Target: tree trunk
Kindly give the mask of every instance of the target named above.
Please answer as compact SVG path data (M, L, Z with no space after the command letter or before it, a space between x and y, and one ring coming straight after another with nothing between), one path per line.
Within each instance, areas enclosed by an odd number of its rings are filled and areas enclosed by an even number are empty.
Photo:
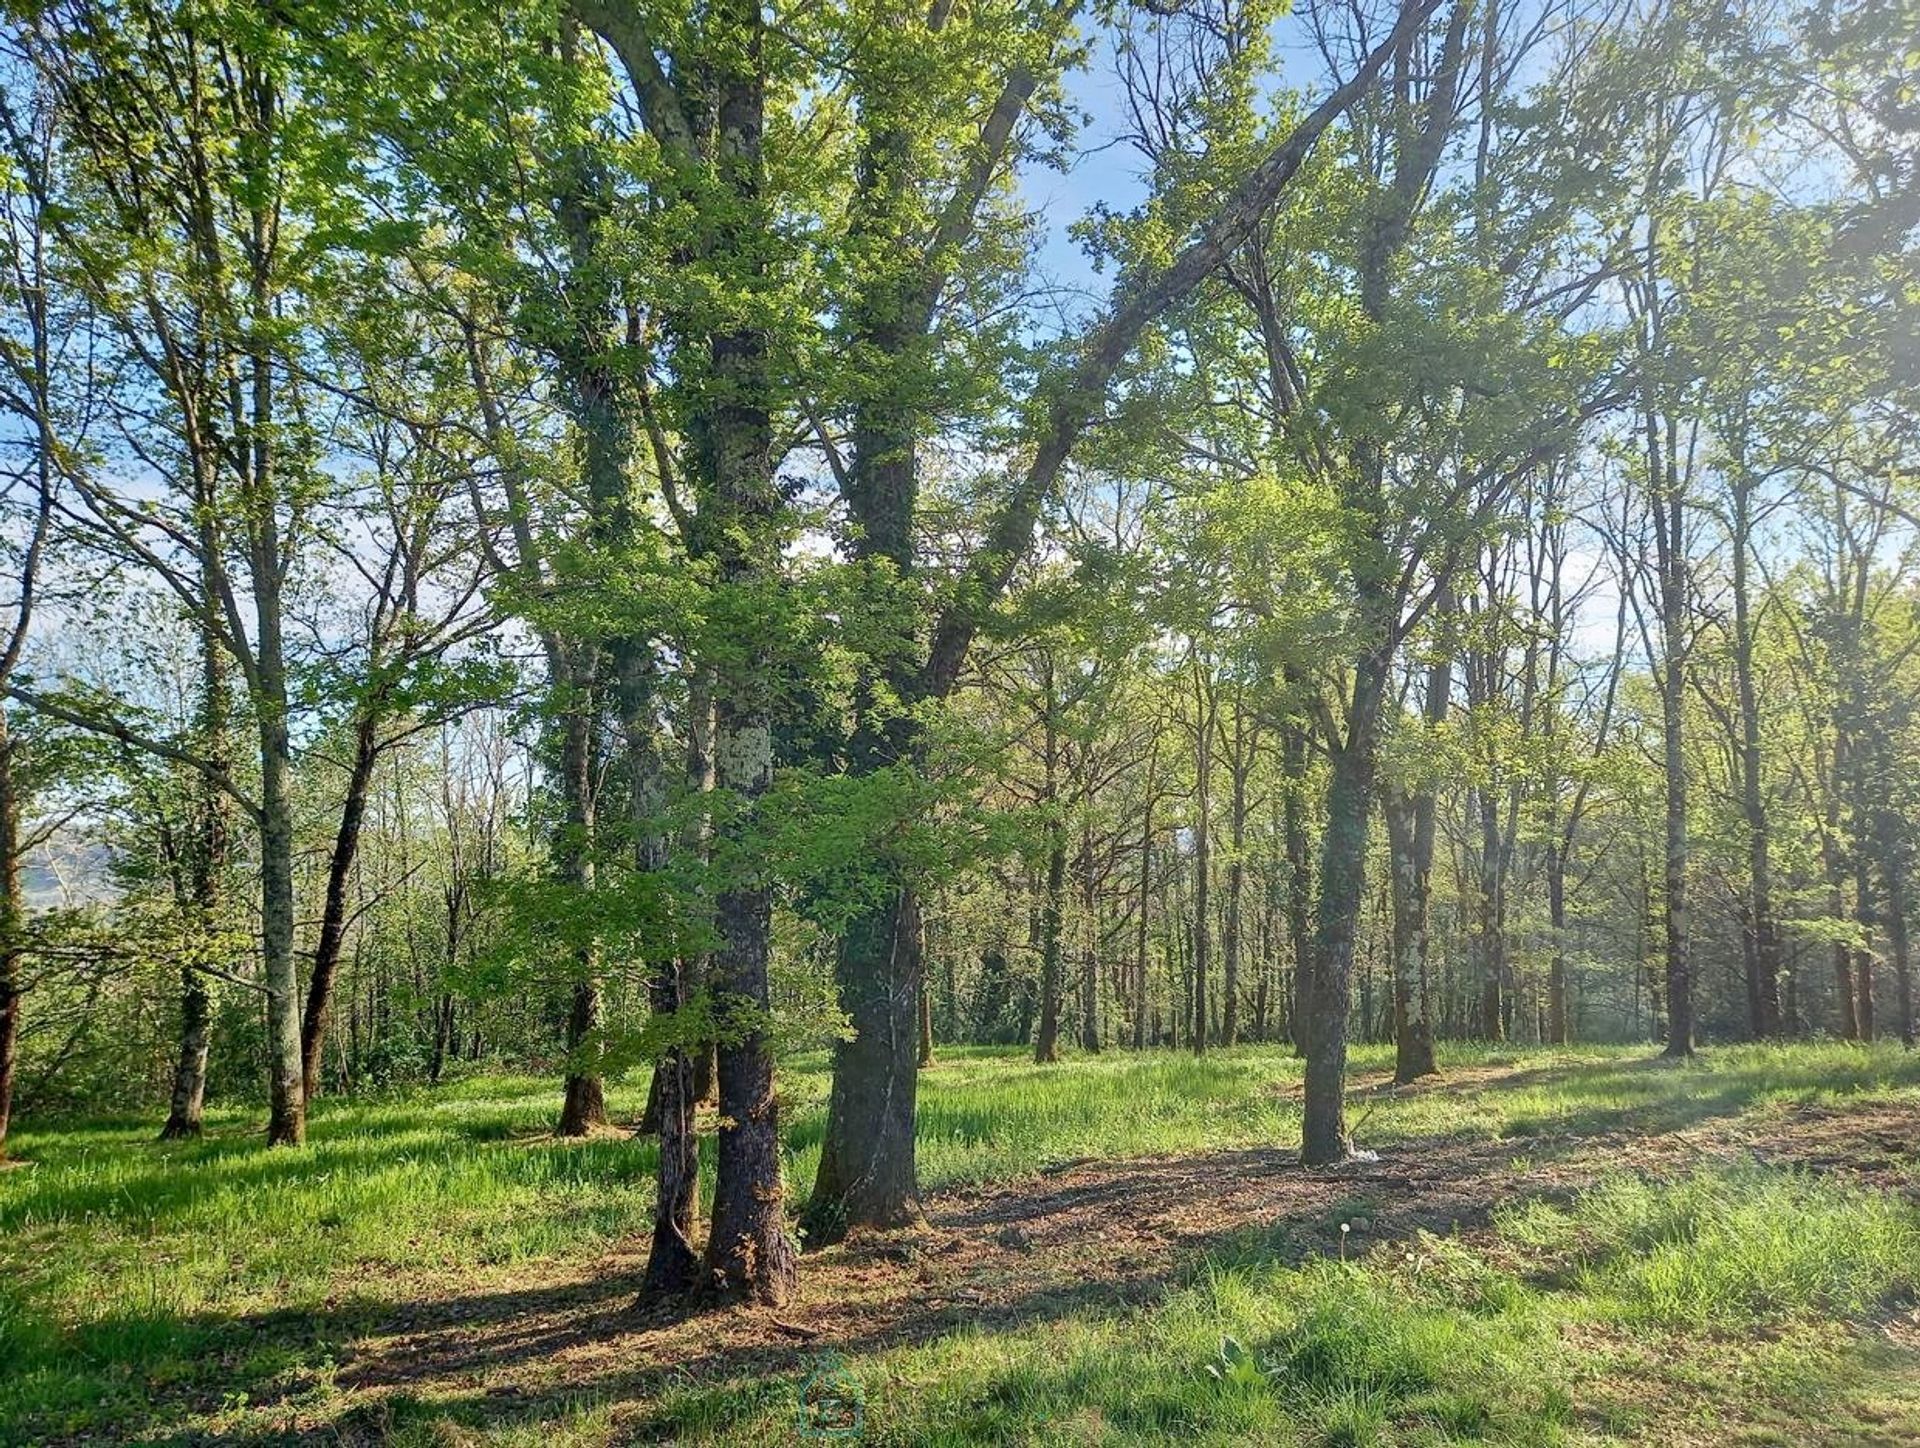
M1914 1002L1908 929L1905 910L1903 863L1896 845L1888 849L1883 862L1886 897L1885 927L1895 972L1899 1035L1904 1047L1913 1050L1915 1043Z
M201 1134L211 1031L211 999L205 975L191 959L182 966L180 1028L168 1117L159 1135L162 1140L191 1139ZM196 781L194 829L189 858L188 904L202 938L211 938L220 928L230 845L231 803L225 791L204 776ZM203 618L200 641L202 658L201 741L209 765L224 770L230 760L229 721L226 663L215 633L217 620Z
M20 814L21 804L15 765L15 749L4 706L0 706L0 1162L6 1159L15 1080L23 983L21 976L21 933L25 920L21 872Z
M261 704L261 863L262 932L270 1071L269 1145L297 1145L305 1141L306 1111L300 1049L300 1001L294 951L295 913L294 882L294 819L289 789L291 761L283 689L274 689Z
M1868 852L1863 841L1855 849L1856 873L1855 918L1859 933L1859 943L1854 950L1854 970L1856 990L1856 1018L1860 1040L1870 1043L1876 1039L1877 1029L1872 931L1875 920ZM1856 817L1863 820L1871 813L1864 803L1856 809Z
M1429 870L1433 835L1431 805L1426 809L1425 861L1422 856L1421 804L1415 799L1395 790L1384 804L1390 848L1392 904L1393 1006L1396 1084L1406 1084L1436 1072L1429 1002Z
M1749 877L1749 977L1750 1027L1755 1038L1772 1038L1780 1033L1779 977L1780 950L1772 900L1771 831L1763 788L1761 725L1754 666L1754 633L1750 597L1751 484L1743 467L1738 468L1733 493L1734 525L1732 531L1733 656L1739 724L1738 760L1742 810L1746 824Z
M367 801L378 756L378 712L368 705L355 721L354 754L332 852L329 858L326 892L313 969L306 998L301 1037L304 1088L309 1101L320 1094L322 1055L334 980L345 937L348 890L362 832Z
M1045 1064L1059 1061L1059 1033L1064 981L1063 930L1066 860L1064 829L1057 820L1050 820L1047 827L1049 843L1046 879L1041 915L1041 988L1040 1019L1035 1041L1035 1062Z
M1240 972L1242 949L1242 918L1245 876L1244 850L1245 846L1248 776L1252 766L1251 741L1246 735L1244 712L1236 712L1234 756L1231 763L1230 835L1232 853L1229 865L1227 899L1222 936L1223 988L1221 1043L1229 1048L1238 1044L1239 1035Z
M1316 974L1316 938L1313 914L1314 884L1306 817L1307 740L1304 725L1291 721L1283 728L1284 828L1287 869L1287 914L1294 959L1294 1002L1291 1020L1294 1047L1302 1056L1306 1055L1312 1019L1312 989Z
M1359 921L1366 891L1366 866L1382 702L1390 662L1378 652L1367 652L1356 663L1348 736L1334 755L1320 870L1321 888L1315 952L1318 966L1311 987L1312 1018L1306 1056L1302 1159L1308 1165L1329 1165L1345 1160L1350 1148L1344 1116L1344 1089L1350 985Z
M772 384L766 336L746 323L714 336L710 347L714 402L704 424L702 471L712 480L698 523L711 543L725 590L750 604L748 632L730 640L730 655L714 669L716 783L737 805L722 813L716 832L716 857L732 861L716 898L713 988L723 1026L717 1053L721 1115L712 1221L705 1266L709 1285L716 1294L778 1306L792 1293L798 1276L795 1248L786 1231L778 1103L769 1030L772 896L753 837L759 801L772 783L775 659L761 632L778 626L772 618L750 621L780 580L779 496L773 475ZM716 101L718 169L744 213L729 230L753 228L760 214L765 87L762 10L745 0L718 0L710 21L726 41L720 73L709 78ZM917 950L917 919L895 932L901 947ZM749 247L739 261L757 284L761 265ZM910 1027L915 994L909 991L904 1002ZM917 991L918 963L909 976Z
M1101 1049L1098 1008L1099 916L1097 906L1093 840L1090 811L1083 821L1079 868L1083 941L1082 962L1080 974L1080 1040L1082 1049L1091 1054Z
M582 892L593 889L595 813L590 702L577 695L590 692L590 684L579 677L589 665L574 670L572 688L562 723L562 780L566 806L565 836L562 847L564 877ZM555 1133L563 1137L581 1137L608 1123L602 1080L597 1073L581 1068L580 1055L601 1023L602 1004L597 962L589 945L581 947L567 1020L566 1041L569 1063L563 1086L563 1102Z
M920 1070L930 1067L935 1063L932 1000L925 974L925 964L923 959L923 970L919 1001L919 1042L917 1066Z
M921 912L915 892L901 885L882 908L861 912L842 931L838 945L840 997L855 1038L836 1042L829 1100L828 1126L806 1219L809 1247L839 1240L852 1227L894 1228L919 1222L914 1131L924 969Z
M1404 1084L1437 1072L1431 1018L1430 951L1431 872L1435 845L1437 804L1433 782L1424 778L1414 793L1393 792L1386 805L1391 861L1394 984L1393 1009L1397 1083ZM1422 712L1429 738L1445 723L1451 704L1452 662L1442 650L1429 666Z
M1693 1053L1693 1014L1689 903L1689 795L1684 743L1686 667L1687 588L1683 494L1674 470L1672 441L1668 441L1664 471L1659 461L1658 422L1650 415L1647 423L1657 476L1665 479L1654 507L1659 554L1662 649L1661 691L1665 805L1664 878L1666 1057L1686 1057Z
M1147 993L1149 966L1150 906L1152 875L1154 815L1157 756L1157 745L1149 757L1146 794L1139 848L1140 860L1136 906L1135 975L1133 997L1132 1043L1135 1050L1143 1049L1147 1040Z
M1547 1032L1549 1045L1564 1046L1571 1040L1568 989L1566 943L1566 856L1557 821L1549 821L1551 837L1547 846L1545 863L1549 928L1552 936L1549 969Z
M1211 776L1214 712L1210 685L1202 682L1197 689L1199 709L1196 725L1194 854L1195 858L1194 916L1192 930L1190 1047L1197 1054L1205 1054L1209 1034L1208 1001L1211 942ZM1197 658L1193 666L1198 680L1200 665Z

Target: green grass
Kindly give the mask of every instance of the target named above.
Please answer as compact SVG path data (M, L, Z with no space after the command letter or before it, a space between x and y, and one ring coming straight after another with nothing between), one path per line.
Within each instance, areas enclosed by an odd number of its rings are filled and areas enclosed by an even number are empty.
M1798 1443L1817 1404L1823 1431L1859 1420L1857 1443L1920 1441L1920 1390L1874 1396L1913 1370L1909 1359L1873 1360L1866 1326L1909 1309L1920 1270L1920 1222L1911 1197L1750 1165L1658 1181L1624 1172L1571 1201L1512 1203L1484 1241L1421 1239L1352 1263L1283 1261L1266 1243L1226 1244L1147 1308L1084 1302L1059 1315L861 1355L844 1365L864 1401L867 1442L1557 1443L1660 1440L1673 1424L1733 1415L1756 1442ZM15 1148L31 1165L0 1173L0 1445L70 1439L202 1442L217 1429L247 1441L282 1441L287 1420L340 1424L347 1441L602 1443L621 1440L635 1421L688 1440L777 1441L794 1434L797 1375L702 1379L635 1403L592 1392L529 1406L389 1398L374 1418L333 1380L348 1343L419 1296L514 1294L524 1278L597 1258L645 1226L655 1159L650 1143L611 1138L564 1144L544 1135L558 1101L552 1082L494 1077L387 1100L319 1103L305 1151L265 1151L254 1112L217 1111L202 1142L157 1145L151 1119L20 1124ZM1295 1144L1299 1064L1276 1048L1247 1048L1208 1056L1108 1054L1041 1069L1014 1052L949 1049L923 1079L921 1174L928 1187L1016 1178L1061 1161ZM1920 1095L1920 1061L1890 1048L1814 1045L1716 1050L1685 1066L1652 1062L1644 1050L1449 1052L1447 1081L1409 1094L1378 1090L1364 1076L1351 1113L1363 1145L1394 1147L1449 1137L1514 1141L1543 1161L1598 1133L1661 1132L1794 1104L1841 1105ZM818 1157L826 1085L824 1060L807 1056L785 1070L789 1183L803 1193ZM638 1115L643 1079L610 1089L615 1117ZM1356 1067L1377 1073L1388 1058L1369 1049ZM1660 1412L1634 1386L1661 1384ZM1881 1418L1914 1437L1875 1437Z

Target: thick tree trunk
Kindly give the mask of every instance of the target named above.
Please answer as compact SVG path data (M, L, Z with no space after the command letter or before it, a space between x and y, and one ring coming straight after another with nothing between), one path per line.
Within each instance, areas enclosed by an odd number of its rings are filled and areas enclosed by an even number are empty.
M772 383L766 336L745 322L714 337L710 349L714 402L702 425L702 469L711 481L698 524L711 545L724 589L747 605L748 632L731 640L730 657L716 663L714 679L716 781L736 805L722 813L716 831L716 857L730 862L716 897L712 985L723 1027L717 1054L721 1114L712 1220L705 1265L713 1293L778 1306L793 1292L797 1277L796 1249L786 1230L778 1102L769 1029L772 895L753 841L759 801L773 782L773 706L778 693L773 652L760 632L779 626L766 611L781 574L777 519L782 506L773 475ZM750 229L760 214L765 90L763 12L745 0L718 0L709 22L723 37L725 61L714 78L718 174L729 182L743 214L732 226ZM748 247L738 260L757 279L761 262ZM917 928L900 933L917 949ZM903 1081L916 1080L910 1063ZM914 994L907 994L909 1026Z
M1312 1024L1307 1035L1302 1161L1310 1165L1328 1165L1344 1160L1350 1151L1344 1112L1344 1080L1347 1050L1347 1024L1353 959L1366 888L1366 866L1383 694L1388 672L1388 660L1373 652L1357 660L1347 737L1334 755L1320 870L1320 902L1315 951L1317 966L1311 989Z
M854 1039L836 1042L829 1100L827 1131L806 1221L809 1247L837 1241L852 1227L896 1228L919 1222L914 1131L924 962L920 908L913 890L901 885L881 907L858 914L841 932L836 970L842 1006L849 1014Z
M765 1021L770 1008L771 892L765 879L750 874L728 881L716 898L717 947L712 964L714 994L725 1026L717 1052L720 1101L716 1183L706 1261L707 1280L715 1294L779 1306L792 1293L798 1273L794 1244L786 1232L778 1110L771 1043ZM769 787L773 767L769 662L756 658L742 677L720 676L716 693L716 756L719 787L750 807ZM744 412L718 440L723 485L721 496L746 507L767 506L761 495L772 484L766 464L770 440L766 413L750 407L724 410ZM774 564L769 556L730 559L726 578L737 587L763 584ZM758 339L726 339L716 346L721 376L740 368L728 355L735 347L751 348L747 365L757 371L761 354ZM739 831L749 818L732 812L721 823L721 835Z

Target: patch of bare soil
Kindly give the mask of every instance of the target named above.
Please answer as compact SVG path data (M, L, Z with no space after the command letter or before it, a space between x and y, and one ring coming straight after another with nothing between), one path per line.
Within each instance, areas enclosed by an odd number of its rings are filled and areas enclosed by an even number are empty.
M1812 1108L1773 1110L1657 1135L1614 1132L1502 1142L1440 1141L1408 1145L1330 1170L1304 1169L1292 1151L1262 1150L1067 1164L1022 1181L943 1192L928 1201L925 1231L860 1237L804 1259L798 1297L782 1309L683 1313L634 1305L645 1245L638 1242L595 1263L516 1279L511 1291L429 1299L357 1336L335 1379L356 1400L354 1414L327 1437L381 1421L383 1398L394 1393L509 1413L582 1396L628 1404L622 1423L644 1435L647 1404L667 1384L794 1371L826 1352L847 1354L929 1339L963 1327L994 1327L1055 1317L1087 1305L1110 1309L1152 1300L1208 1253L1248 1243L1285 1259L1366 1249L1425 1230L1441 1233L1478 1230L1499 1206L1532 1196L1567 1196L1611 1169L1673 1174L1705 1161L1752 1157L1906 1191L1920 1190L1920 1103L1906 1102L1841 1111Z

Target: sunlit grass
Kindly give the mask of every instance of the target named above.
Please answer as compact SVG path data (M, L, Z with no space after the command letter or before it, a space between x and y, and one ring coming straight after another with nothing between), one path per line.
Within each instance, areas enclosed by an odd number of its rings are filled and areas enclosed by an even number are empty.
M529 1265L587 1264L647 1225L656 1157L652 1142L615 1136L563 1143L548 1135L559 1095L549 1080L484 1076L393 1099L319 1102L304 1151L265 1150L258 1111L221 1109L199 1143L157 1144L157 1118L20 1124L14 1146L30 1164L0 1176L0 1443L103 1432L135 1422L180 1431L250 1394L331 1405L333 1354L372 1318L425 1292L503 1290ZM1759 1170L1660 1187L1624 1174L1571 1206L1518 1209L1503 1225L1509 1250L1537 1260L1541 1283L1430 1247L1419 1280L1380 1276L1381 1267L1282 1269L1259 1253L1226 1261L1152 1311L1119 1319L1094 1313L1009 1333L972 1335L855 1365L884 1384L924 1383L909 1409L876 1391L882 1427L898 1412L896 1441L1051 1440L1059 1424L1099 1441L1557 1441L1563 1378L1512 1346L1577 1302L1581 1319L1623 1331L1697 1331L1855 1319L1912 1290L1920 1244L1911 1210L1892 1198ZM1301 1066L1283 1047L1249 1047L1206 1055L1110 1052L1042 1069L1015 1050L946 1049L922 1079L920 1165L926 1188L1015 1178L1064 1161L1296 1145ZM1920 1056L1833 1044L1719 1049L1677 1066L1640 1049L1449 1049L1442 1079L1402 1092L1384 1086L1385 1049L1361 1048L1351 1117L1361 1144L1392 1149L1441 1138L1554 1143L1558 1138L1668 1130L1786 1104L1841 1104L1920 1092ZM788 1182L797 1203L810 1184L825 1120L826 1059L812 1054L784 1068ZM665 1410L679 1433L726 1435L754 1416L762 1384L680 1394ZM1230 1390L1219 1349L1229 1336L1259 1360L1258 1392ZM610 1087L615 1119L638 1117L646 1085L641 1076ZM582 1404L566 1432L597 1443L603 1405Z

